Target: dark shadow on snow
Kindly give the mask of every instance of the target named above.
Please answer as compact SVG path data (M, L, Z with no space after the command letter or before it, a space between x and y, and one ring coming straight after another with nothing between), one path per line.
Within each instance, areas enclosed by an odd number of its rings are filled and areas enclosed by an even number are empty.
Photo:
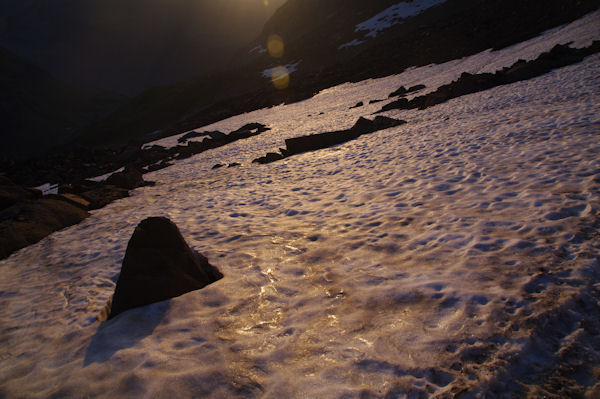
M103 363L109 360L114 354L123 349L131 348L145 338L151 335L156 328L163 320L170 307L170 301L164 301L129 310L120 314L113 319L100 323L95 334L92 338L85 355L83 367L86 367L93 363Z

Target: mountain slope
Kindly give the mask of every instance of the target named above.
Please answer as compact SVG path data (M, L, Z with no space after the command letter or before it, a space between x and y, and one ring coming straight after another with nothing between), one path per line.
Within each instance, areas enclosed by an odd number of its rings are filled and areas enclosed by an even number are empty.
M83 223L58 232L0 262L0 394L9 398L296 398L598 398L600 357L600 270L600 171L598 167L600 80L600 54L533 79L460 97L424 110L391 111L390 116L405 119L408 123L332 147L266 165L251 164L251 159L282 146L286 138L348 127L381 107L366 101L384 98L401 85L423 84L431 91L460 77L462 72L493 72L572 40L578 48L600 38L598 12L594 17L497 52L486 51L464 59L408 70L401 74L328 88L310 100L239 115L205 128L227 132L257 120L269 125L273 130L179 161L146 177L157 185L133 190L130 196L94 212ZM187 243L221 270L226 277L208 287L166 301L127 311L107 322L96 320L113 294L128 241L140 220L157 215L167 216L176 223ZM214 164L239 161L237 167L212 169ZM169 137L158 144L177 145L177 137ZM366 105L349 109L360 100Z
M285 0L271 0L268 6L261 0L171 0L167 2L160 0L55 0L51 2L31 0L0 0L0 45L34 62L61 79L128 94L136 94L145 88L190 78L215 68L223 68L234 50L245 45L256 36L270 15Z
M238 53L232 70L214 74L210 77L156 89L136 98L119 112L86 132L84 142L101 144L105 138L121 142L132 137L142 137L154 131L163 136L207 124L240 113L285 102L292 102L307 98L320 90L336 84L398 73L409 67L443 62L476 53L489 48L501 48L536 35L548 29L571 21L600 6L600 0L579 0L567 3L561 0L551 0L543 3L533 0L449 0L445 1L419 0L406 4L424 4L422 10L371 37L366 37L369 32L357 30L357 26L393 5L403 2L380 0L372 2L331 0L324 2L304 0L290 0L279 9L266 24L260 36L243 52ZM278 65L293 65L296 70L290 75L289 86L283 90L274 88L270 79L264 77L265 71ZM283 39L285 50L280 58L273 58L266 50L267 39L275 33ZM343 46L352 42L359 44ZM424 6L434 4L430 9Z
M124 96L102 90L68 84L52 77L49 73L22 59L6 49L0 48L0 90L2 94L0 101L0 120L2 120L2 145L0 149L0 156L29 156L39 154L45 150L67 142L79 133L79 129L104 117L122 104L126 100Z
M261 35L254 45L265 43L269 36L275 34L282 36L286 45L285 55L276 61L264 52L260 57L265 66L274 63L286 64L299 61L298 72L307 76L329 70L350 79L355 79L396 72L410 66L438 63L472 54L490 48L499 48L531 38L550 28L575 20L584 14L600 7L600 0L579 0L572 2L553 0L543 2L528 0L414 0L410 2L378 0L367 5L359 1L344 2L331 0L326 4L337 5L314 17L318 5L309 6L312 2L303 0L290 0L277 11L267 23ZM302 29L297 16L302 16L302 21L313 29ZM391 17L394 13L388 6L395 5L397 16Z

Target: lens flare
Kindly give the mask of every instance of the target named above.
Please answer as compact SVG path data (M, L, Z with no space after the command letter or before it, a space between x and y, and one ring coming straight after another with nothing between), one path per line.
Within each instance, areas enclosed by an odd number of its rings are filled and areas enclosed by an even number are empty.
M288 88L290 81L290 76L288 71L286 67L282 66L278 66L273 69L271 73L271 80L275 88L282 90Z
M280 58L283 56L285 48L283 40L280 35L273 34L268 37L267 42L267 49L272 58Z
M267 7L269 6L269 0L264 0L264 6Z

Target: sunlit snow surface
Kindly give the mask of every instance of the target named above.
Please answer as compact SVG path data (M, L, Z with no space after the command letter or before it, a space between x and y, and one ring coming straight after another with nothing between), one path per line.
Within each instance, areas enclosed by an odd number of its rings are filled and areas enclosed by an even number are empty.
M535 79L462 97L423 111L395 111L386 114L409 121L406 125L367 135L342 145L296 156L267 165L252 165L249 160L283 146L284 138L348 127L359 117L378 110L383 103L348 109L357 102L384 98L400 85L426 84L429 92L464 72L494 71L521 58L531 59L560 41L582 46L599 37L599 13L524 44L439 65L414 69L397 76L331 88L306 101L241 115L203 128L231 131L248 122L262 122L273 130L178 162L174 166L144 176L158 184L134 190L131 197L110 204L76 226L60 231L0 262L0 396L29 398L60 397L204 397L333 398L434 396L463 390L484 393L498 386L510 393L515 378L557 363L555 351L544 352L544 337L552 335L552 318L565 318L559 353L582 347L587 359L598 360L581 326L587 316L577 309L598 280L599 235L590 233L600 208L600 84L598 55ZM111 295L128 240L139 220L161 214L174 220L192 247L206 255L226 276L205 289L124 313L104 324L95 319ZM242 162L242 167L210 170L215 163ZM176 137L163 140L162 144L176 144Z

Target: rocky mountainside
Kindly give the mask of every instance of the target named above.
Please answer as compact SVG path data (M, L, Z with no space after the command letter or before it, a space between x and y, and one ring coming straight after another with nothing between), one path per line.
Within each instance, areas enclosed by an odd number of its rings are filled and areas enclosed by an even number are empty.
M290 0L277 11L267 23L261 35L252 46L264 45L272 35L279 35L285 45L285 50L280 58L273 58L268 52L252 53L264 67L280 64L284 65L295 64L297 78L291 81L302 81L315 77L322 78L331 75L335 81L337 76L353 80L398 72L408 67L441 62L458 58L490 48L497 49L528 39L548 29L571 21L600 6L600 0L578 0L571 2L552 0L543 2L527 0L421 0L401 1L379 0L371 2L330 0L325 2L301 0Z
M105 0L54 0L50 2L33 0L0 0L0 45L37 64L62 80L99 87L130 95L138 94L142 89L187 79L216 68L224 68L234 50L245 45L259 34L264 22L285 0L218 0Z
M68 84L53 77L47 72L26 61L7 50L0 48L0 120L2 120L2 146L0 146L0 156L28 156L37 155L48 149L66 143L79 133L81 128L106 116L124 103L126 97L103 90L77 85Z
M289 103L311 97L316 92L340 83L399 73L409 67L438 63L474 54L489 48L497 49L525 40L553 27L572 21L600 6L600 0L577 0L570 2L551 0L543 2L532 0L432 0L393 1L289 0L272 15L257 39L236 57L231 70L198 79L145 92L109 118L87 131L81 142L92 143L122 142L132 137L145 138L168 135L198 127L240 113L285 102ZM276 80L279 88L272 84Z

